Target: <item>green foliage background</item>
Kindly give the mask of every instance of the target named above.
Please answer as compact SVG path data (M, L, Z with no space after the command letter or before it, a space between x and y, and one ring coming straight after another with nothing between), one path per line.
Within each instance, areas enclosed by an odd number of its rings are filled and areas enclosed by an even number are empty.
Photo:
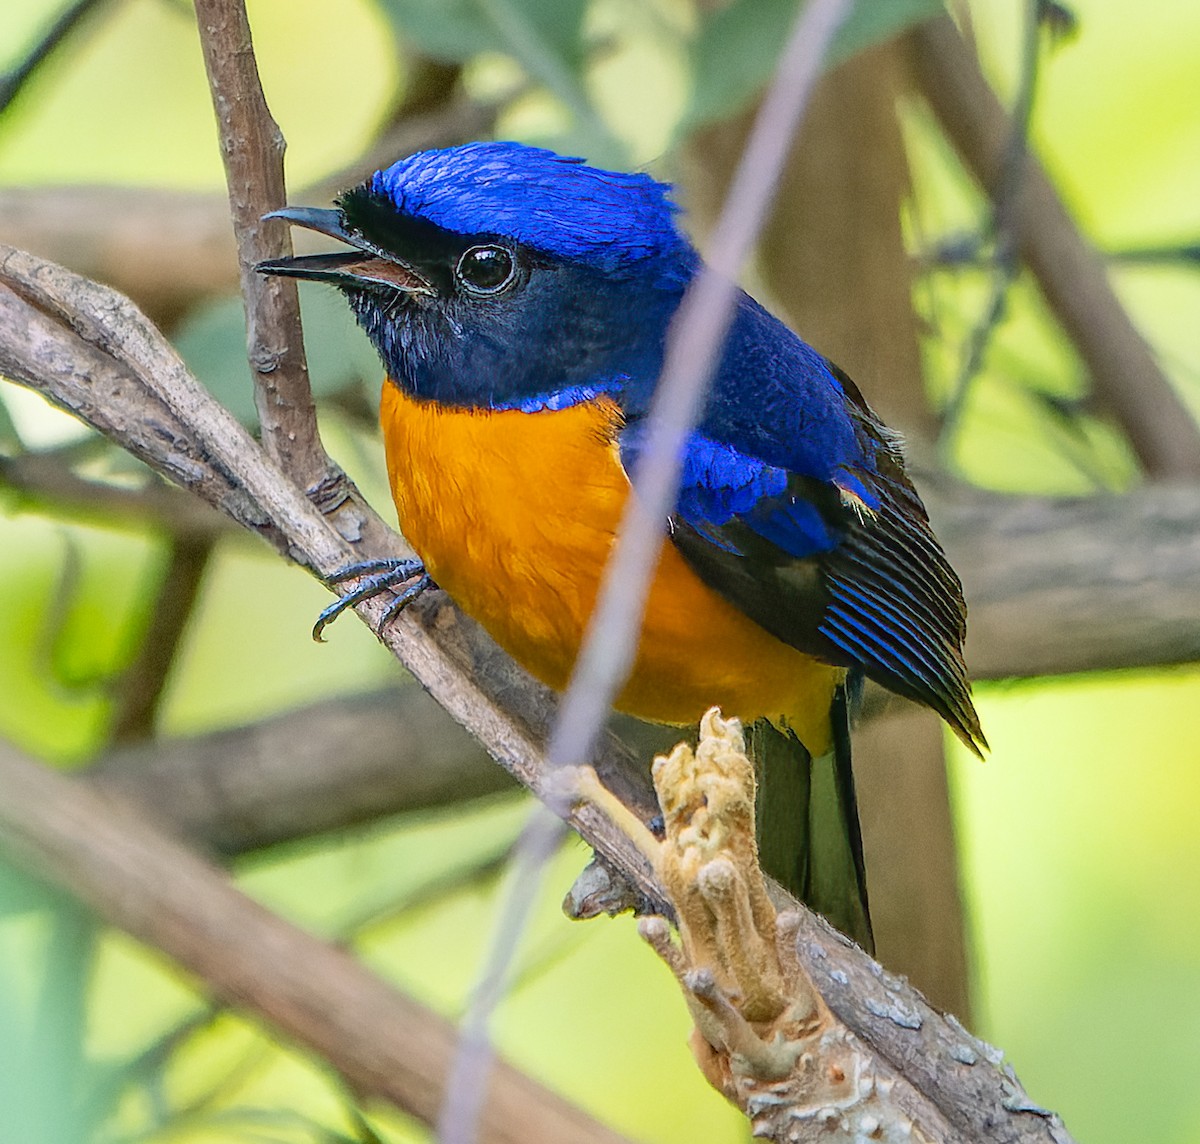
M1005 1048L1027 1087L1090 1144L1200 1141L1200 831L1200 672L1194 669L981 687L980 710L994 751L985 765L956 752L953 780L977 962L981 1032ZM732 4L716 32L695 35L683 3L379 0L250 0L264 86L289 142L289 183L299 189L358 155L386 110L403 69L398 39L469 62L468 81L480 92L532 81L501 119L500 135L555 142L603 161L656 165L681 128L747 99L790 3ZM370 1138L330 1073L239 1017L216 1012L164 962L12 871L0 868L0 1141L330 1141ZM624 920L577 926L563 921L556 903L585 857L573 844L553 868L497 1033L504 1053L633 1137L646 1141L741 1140L746 1126L700 1079L684 1046L689 1022L670 981ZM1156 0L1131 11L1119 0L1079 0L1080 37L1049 57L1036 110L1035 141L1089 233L1105 248L1167 242L1200 235L1200 133L1194 75L1200 7ZM449 1014L460 1013L487 938L501 881L484 862L506 848L524 819L523 803L510 797L454 815L430 816L262 855L237 870L242 887L312 930L349 941L369 965ZM212 189L224 186L193 22L185 4L128 0L49 65L0 130L0 179L7 183L101 182ZM14 501L0 521L0 735L71 768L104 740L108 707L104 686L135 647L164 556L157 541L29 516ZM162 712L165 733L187 735L395 678L399 672L362 627L346 621L323 648L309 642L308 624L327 597L317 584L247 543L223 546ZM1132 464L1102 423L1056 420L1052 409L1080 395L1080 368L1022 285L975 391L954 452L964 474L999 489L1081 493L1130 483ZM1195 269L1122 269L1117 286L1190 402L1200 411ZM980 204L917 107L909 115L917 201L913 242L973 224ZM178 336L189 361L240 411L247 409L236 306L220 303L193 317ZM316 382L325 394L374 376L373 360L316 294L305 299ZM958 339L974 319L986 282L969 271L917 291L922 306L936 299L943 337L927 346L934 388L954 375ZM984 56L1003 92L1013 91L1020 4L973 4ZM323 419L330 445L381 507L387 505L377 444L332 407ZM71 440L79 429L20 390L1 384L4 408L28 445ZM0 9L0 65L13 61L57 6L49 0L8 0ZM877 3L857 27L870 39L930 5ZM424 1137L394 1114L371 1110L373 1128L387 1141ZM599 61L581 52L580 30L613 43ZM325 323L332 352L318 353L311 326ZM458 885L433 898L424 891L447 880Z

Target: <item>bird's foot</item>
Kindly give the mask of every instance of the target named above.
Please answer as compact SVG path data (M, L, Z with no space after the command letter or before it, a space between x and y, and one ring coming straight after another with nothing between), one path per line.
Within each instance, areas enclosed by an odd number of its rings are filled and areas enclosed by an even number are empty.
M313 640L324 643L322 631L345 610L386 591L401 590L385 614L380 624L381 630L423 592L437 586L420 560L413 558L388 558L369 560L345 566L325 579L330 586L352 579L360 579L360 584L320 612L312 631Z

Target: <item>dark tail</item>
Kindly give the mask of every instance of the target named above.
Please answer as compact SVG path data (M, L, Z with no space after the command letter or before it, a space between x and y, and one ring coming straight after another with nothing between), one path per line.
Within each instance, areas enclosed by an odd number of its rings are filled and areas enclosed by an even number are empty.
M838 690L830 713L833 724L833 748L815 760L793 735L761 719L751 727L751 741L758 773L757 819L760 860L763 870L869 952L874 948L868 907L865 868L850 751L848 699L845 686Z

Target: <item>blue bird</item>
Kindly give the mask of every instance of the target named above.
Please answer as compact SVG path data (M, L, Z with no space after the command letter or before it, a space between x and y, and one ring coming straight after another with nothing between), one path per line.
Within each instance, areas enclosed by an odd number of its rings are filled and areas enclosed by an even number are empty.
M403 601L435 582L536 677L559 689L568 679L644 444L649 404L661 369L668 324L702 262L679 226L669 187L646 175L600 170L551 152L506 141L414 153L342 195L335 209L289 208L282 217L345 242L348 251L265 262L260 271L331 283L340 289L385 364L381 419L391 486L402 530L419 557L365 584L363 592L404 582ZM863 676L936 711L972 750L985 747L962 657L966 615L960 587L905 471L898 438L880 422L849 377L743 292L701 417L686 445L681 486L649 598L636 662L616 706L646 720L690 724L713 704L749 723L760 776L760 847L764 868L862 944L872 943L850 757L850 696Z

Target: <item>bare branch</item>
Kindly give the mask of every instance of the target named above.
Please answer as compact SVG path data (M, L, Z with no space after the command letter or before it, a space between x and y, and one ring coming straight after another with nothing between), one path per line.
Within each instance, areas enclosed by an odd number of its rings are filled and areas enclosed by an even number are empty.
M384 983L346 953L283 921L232 887L226 876L162 833L127 806L23 758L0 743L0 853L79 898L108 921L167 954L199 977L218 1000L259 1014L286 1036L327 1058L358 1094L385 1098L428 1125L432 1121L449 1066L456 1033L450 1023ZM621 1137L502 1061L493 1072L482 1139L493 1144L522 1144L535 1140L621 1144Z
M5 336L0 345L0 375L37 389L51 401L109 437L172 481L193 492L280 548L283 540L229 476L212 465L196 435L152 391L148 392L131 370L96 345L75 334L56 315L30 303L6 286L0 289L0 326ZM104 506L123 513L126 508L118 498L104 497ZM36 274L39 261L21 254L22 268ZM13 258L0 247L0 267L7 267ZM81 495L77 485L70 488L71 495Z
M315 487L329 475L329 461L320 442L302 338L297 287L293 280L259 275L254 268L261 260L292 255L290 228L283 220L262 217L287 205L283 168L284 140L267 107L259 79L243 0L194 0L201 42L217 119L239 259L242 294L246 313L248 351L264 445L269 455L304 488Z
M1036 279L1048 303L1087 366L1098 397L1122 425L1145 471L1154 478L1200 478L1200 430L1111 288L1103 260L1081 234L1035 155L1026 155L1020 193L1013 214L1021 256ZM919 25L910 35L919 87L976 180L993 195L999 188L1013 127L958 30L947 16Z
M171 349L119 295L17 252L0 250L0 278L23 295L0 293L0 303L25 307L16 330L1 320L0 369L103 425L114 439L135 446L148 460L221 504L311 568L329 569L343 562L351 550L240 428L188 375ZM57 777L19 763L0 772L0 833L30 867L70 887L116 922L185 960L231 1002L265 1005L244 963L232 965L189 926L189 918L228 952L230 934L246 939L271 970L272 1019L323 1052L349 1019L355 1051L371 1056L361 1064L366 1089L379 1092L414 1067L414 1056L385 1059L374 1044L401 1015L397 1001L347 991L343 956L318 945L306 948L302 982L278 972L288 953L270 919L251 903L210 910L195 878L200 864L184 851L172 854L181 875L165 878L165 851L139 848L146 828L132 814L113 825L97 796L77 786L65 794ZM881 1058L933 1100L953 1125L990 1117L994 1135L974 1139L1051 1141L1053 1133L1008 1073L959 1028L939 1016L904 982L889 977L859 949L848 945L796 903L788 903L800 916L798 955L833 1011ZM551 709L550 699L445 606L431 605L389 627L383 638L445 707L534 793L561 807L562 773L549 774L538 743ZM670 909L651 860L630 831L652 814L623 774L614 748L606 747L599 759L620 802L598 785L578 789L567 814L569 822L634 890L634 902ZM305 999L323 979L340 983L335 1010L314 1012ZM95 394L71 372L79 361L108 387ZM374 600L359 610L376 624L388 605ZM93 846L99 838L124 864L102 862ZM31 344L25 328L48 320L51 331ZM350 500L339 503L333 517L366 511ZM484 1130L504 1132L506 1119L488 1116ZM1027 1136L1003 1134L1016 1117ZM391 555L398 547L384 543L368 555ZM53 334L56 316L74 332ZM43 373L58 366L66 376Z
M229 228L228 202L220 195L155 189L99 186L0 187L0 243L19 247L109 285L132 297L161 326L168 329L201 299L234 291L238 282L235 242Z
M1141 488L1125 495L1062 499L972 494L961 500L927 497L941 536L963 580L970 611L966 659L975 678L1043 675L1200 661L1200 490L1195 486Z
M0 373L34 387L170 477L204 497L300 563L326 575L355 558L403 555L399 542L347 483L319 493L329 507L326 521L222 407L187 372L174 350L130 303L112 291L22 253L0 248L0 300L0 328L12 336L0 344ZM555 706L551 693L528 677L475 626L440 597L420 601L379 636L448 712L483 743L494 758L540 796L550 797L540 745ZM602 777L628 804L655 813L640 783L629 778L629 754L609 735L593 760ZM567 819L601 854L616 855L623 845L610 822L589 806L567 808ZM370 600L357 609L368 622L378 626L388 602ZM644 868L633 880L647 900L658 901L656 886Z
M136 657L114 682L111 695L115 702L110 731L111 742L120 743L149 738L153 733L157 712L169 674L198 597L203 577L213 551L215 538L183 536L171 540L166 564Z
M164 740L108 751L84 775L82 780L132 799L176 833L221 856L231 857L271 845L376 820L389 814L444 806L514 788L513 780L419 688L411 686L321 702L244 727L230 728L188 739Z

